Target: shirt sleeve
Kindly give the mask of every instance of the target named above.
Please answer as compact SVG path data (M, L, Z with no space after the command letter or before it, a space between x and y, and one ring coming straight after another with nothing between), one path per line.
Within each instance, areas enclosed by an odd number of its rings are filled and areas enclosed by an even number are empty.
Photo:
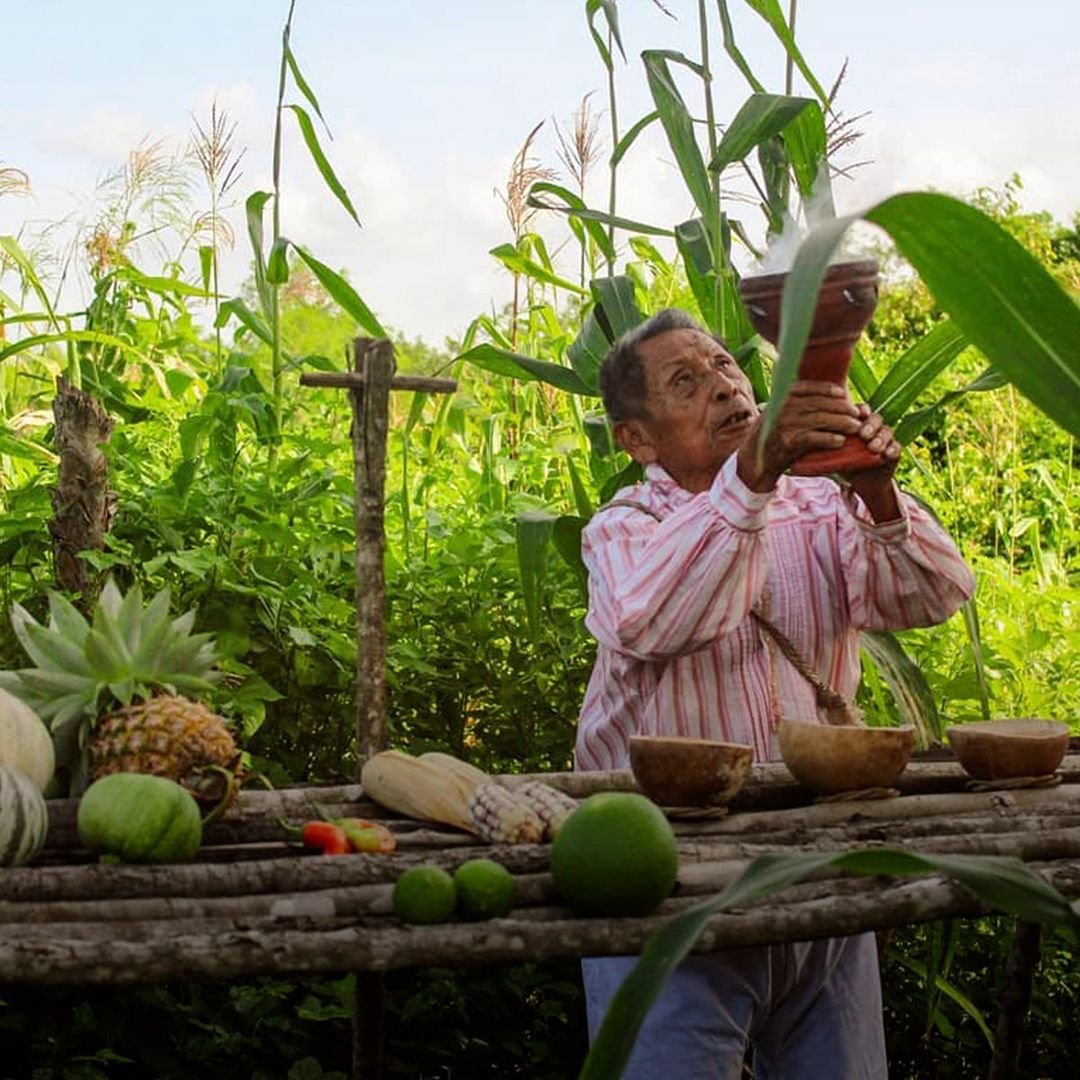
M852 626L861 630L903 629L933 625L943 622L974 594L975 579L949 535L914 499L896 489L902 517L894 521L876 525L858 496L846 494L839 522L839 543Z
M589 573L590 605L585 625L602 645L647 661L694 651L736 627L746 618L764 583L767 565L763 532L769 494L754 493L736 475L736 455L729 457L710 489L697 495L661 522L641 510L619 506L597 514L583 533L583 557Z

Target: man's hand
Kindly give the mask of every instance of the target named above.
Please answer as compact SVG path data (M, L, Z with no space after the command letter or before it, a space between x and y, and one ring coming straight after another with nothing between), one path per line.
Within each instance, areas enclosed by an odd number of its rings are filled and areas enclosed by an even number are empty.
M851 401L846 389L829 382L800 380L794 383L765 444L761 464L757 463L757 440L762 422L761 418L754 424L738 453L738 475L751 490L762 492L771 490L780 476L802 455L815 450L834 450L843 445L845 438L860 431L862 419L859 409Z
M883 459L881 464L870 468L844 474L853 491L861 498L876 523L898 519L901 515L892 481L902 448L881 416L870 409L869 405L859 404L856 408L860 424L857 435L872 453L880 454Z

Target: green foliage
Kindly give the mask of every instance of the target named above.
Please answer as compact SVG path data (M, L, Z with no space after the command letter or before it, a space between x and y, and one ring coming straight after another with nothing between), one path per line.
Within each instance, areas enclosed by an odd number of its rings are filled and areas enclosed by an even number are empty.
M208 297L215 246L174 230L172 250L149 249L135 239L192 216L190 177L178 181L175 164L153 164L158 185L111 189L82 273L92 299L86 315L53 310L49 261L32 242L0 237L5 293L0 326L0 610L20 602L40 619L50 581L49 498L57 462L49 410L57 374L97 394L118 422L107 451L118 505L107 550L87 557L127 587L172 588L178 609L198 608L197 631L213 631L225 656L216 705L236 723L246 754L276 782L344 780L353 774L355 625L349 412L340 392L300 389L301 371L342 369L349 339L384 328L345 278L277 229L278 161L273 192L254 192L246 203L255 278L239 298ZM764 400L772 373L738 303L731 251L746 235L720 188L720 170L735 145L759 176L765 220L775 227L807 188L821 161L825 96L768 95L739 52L728 3L717 4L723 46L753 93L723 139L690 116L703 91L712 118L711 85L697 60L651 50L647 67L651 109L620 132L613 89L622 53L615 0L586 0L588 26L610 82L611 202L601 211L550 179L532 185L529 207L554 207L609 275L583 288L560 273L538 234L525 231L495 253L526 285L526 299L501 316L482 315L449 351L397 339L398 367L427 374L451 369L462 381L454 398L396 397L391 402L387 520L389 724L398 746L452 750L493 771L566 769L591 658L578 557L581 527L596 505L634 477L593 407L598 361L614 336L659 306L685 306L730 340ZM886 273L882 299L854 375L906 437L901 485L923 498L956 537L979 575L978 618L898 635L921 680L902 682L907 663L886 640L866 669L859 700L878 721L897 721L907 692L938 735L948 723L984 714L1080 718L1077 441L1011 388L984 392L986 359L960 339L926 286L879 252ZM7 1072L34 1077L327 1077L347 1073L352 981L261 979L220 986L179 985L134 991L5 990L0 1023ZM576 962L477 971L396 973L388 977L390 1075L571 1077L585 1050ZM992 1025L1007 934L998 920L957 924L948 942L923 928L898 933L885 978L893 1070L901 1077L982 1075L988 1047L977 1017ZM615 170L653 123L662 126L697 208L690 221L658 224L627 222L614 205ZM1019 210L1016 180L972 198L1068 290L1080 287L1079 230ZM1067 949L1052 937L1036 991L1033 1052L1046 1075L1070 1075L1069 1038L1080 1016ZM315 131L322 111L285 37L275 139L290 114L341 212L358 217ZM548 531L562 558L519 560L518 520ZM749 4L806 74L776 3ZM25 664L5 618L0 620L0 667ZM285 102L291 86L305 104Z

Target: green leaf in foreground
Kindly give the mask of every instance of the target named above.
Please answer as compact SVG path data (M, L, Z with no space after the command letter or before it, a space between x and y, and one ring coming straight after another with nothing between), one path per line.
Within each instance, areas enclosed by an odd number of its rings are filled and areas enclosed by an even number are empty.
M1080 917L1067 900L1018 859L1006 857L929 855L884 848L832 853L806 853L761 856L717 896L676 916L651 934L638 961L610 1003L607 1014L579 1074L579 1080L615 1080L623 1073L642 1022L674 968L687 956L711 917L719 912L761 900L830 866L856 874L875 875L945 874L956 879L989 906L1031 922L1063 927L1074 934L1080 930Z
M1039 261L989 216L955 198L935 193L906 193L890 197L861 214L832 220L811 232L801 246L785 286L781 309L781 331L772 393L761 434L762 446L794 379L808 337L818 290L834 250L850 225L861 218L883 227L919 274L941 307L950 315L962 334L1037 407L1073 436L1080 436L1080 308Z

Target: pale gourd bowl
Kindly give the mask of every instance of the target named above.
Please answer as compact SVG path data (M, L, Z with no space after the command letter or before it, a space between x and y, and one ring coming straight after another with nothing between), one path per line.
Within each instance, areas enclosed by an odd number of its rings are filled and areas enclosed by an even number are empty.
M782 760L797 782L822 796L871 788L891 786L907 765L914 743L914 728L910 726L895 728L828 725L785 720L781 721L778 736Z
M975 779L994 780L1051 775L1057 770L1068 748L1069 726L1062 722L1031 718L1018 718L968 723L949 727L947 733L951 749L965 771Z
M632 773L643 793L659 805L671 807L704 807L721 806L730 801L743 785L750 774L753 755L752 748L748 745L673 736L630 736L630 760Z

